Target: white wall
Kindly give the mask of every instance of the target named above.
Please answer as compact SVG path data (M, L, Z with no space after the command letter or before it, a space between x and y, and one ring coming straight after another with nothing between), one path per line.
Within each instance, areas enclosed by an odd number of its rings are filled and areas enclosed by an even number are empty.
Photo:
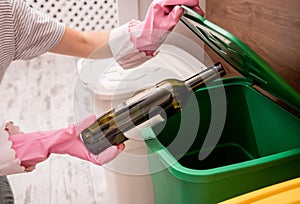
M139 0L118 0L118 8L119 20L119 24L121 25L131 20L132 19L138 19L139 17Z

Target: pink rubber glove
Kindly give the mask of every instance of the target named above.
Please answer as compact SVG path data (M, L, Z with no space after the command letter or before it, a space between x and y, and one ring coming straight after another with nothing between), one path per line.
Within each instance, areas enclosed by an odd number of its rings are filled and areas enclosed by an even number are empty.
M45 160L49 157L51 153L62 154L67 154L81 159L86 160L98 165L102 165L114 159L125 148L124 143L117 146L113 146L107 149L98 155L94 155L88 151L80 139L79 134L96 120L96 116L92 115L75 125L71 125L67 128L59 129L61 130L48 131L29 133L24 133L20 132L18 126L14 126L13 123L7 123L6 128L9 134L9 140L13 142L12 147L16 152L16 157L21 160L21 165L25 167L27 171L33 169L36 164L41 162Z
M141 64L156 55L156 51L176 25L179 21L183 14L183 8L179 5L185 5L191 8L203 16L204 12L200 9L198 0L154 0L149 7L145 19L141 22L136 20L132 20L128 23L112 31L110 37L110 46L113 54L117 62L125 69L131 68Z

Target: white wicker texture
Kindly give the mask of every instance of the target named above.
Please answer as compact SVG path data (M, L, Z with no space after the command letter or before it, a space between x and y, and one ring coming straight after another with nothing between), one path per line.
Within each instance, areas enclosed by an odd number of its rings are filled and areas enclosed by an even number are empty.
M51 17L59 21L72 28L78 29L84 31L106 30L110 30L118 26L119 22L118 17L118 5L117 0L26 0L27 3L33 8L48 14Z

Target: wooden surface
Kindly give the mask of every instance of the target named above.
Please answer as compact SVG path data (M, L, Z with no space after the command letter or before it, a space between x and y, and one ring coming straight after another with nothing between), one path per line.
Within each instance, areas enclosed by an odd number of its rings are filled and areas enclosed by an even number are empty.
M279 0L242 0L238 1L226 0L208 0L206 3L206 18L232 33L244 42L250 47L268 63L269 63L274 70L295 89L300 93L300 0L294 0L283 1ZM216 59L216 55L211 55L213 59Z

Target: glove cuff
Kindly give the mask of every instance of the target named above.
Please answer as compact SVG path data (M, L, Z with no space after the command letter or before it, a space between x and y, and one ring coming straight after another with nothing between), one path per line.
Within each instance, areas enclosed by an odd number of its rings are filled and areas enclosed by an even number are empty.
M127 69L135 67L142 64L143 63L148 60L152 57L152 55L148 56L147 56L146 52L140 50L136 48L135 42L132 41L132 37L130 32L130 28L140 22L141 21L131 20L130 22L119 27L111 31L109 43L112 51L112 53L116 61L123 69Z
M139 52L140 51L136 49L133 42L132 42L130 38L131 38L129 31L129 27L130 22L129 22L111 31L110 36L109 42L111 50L113 55L116 60L117 61L122 58L130 54Z
M12 143L8 138L8 137L7 133L0 135L0 148L1 152L0 157L0 176L12 174L22 173L26 172L25 169L25 167L21 166L21 161L17 158L16 157L16 153L14 149L12 147Z

